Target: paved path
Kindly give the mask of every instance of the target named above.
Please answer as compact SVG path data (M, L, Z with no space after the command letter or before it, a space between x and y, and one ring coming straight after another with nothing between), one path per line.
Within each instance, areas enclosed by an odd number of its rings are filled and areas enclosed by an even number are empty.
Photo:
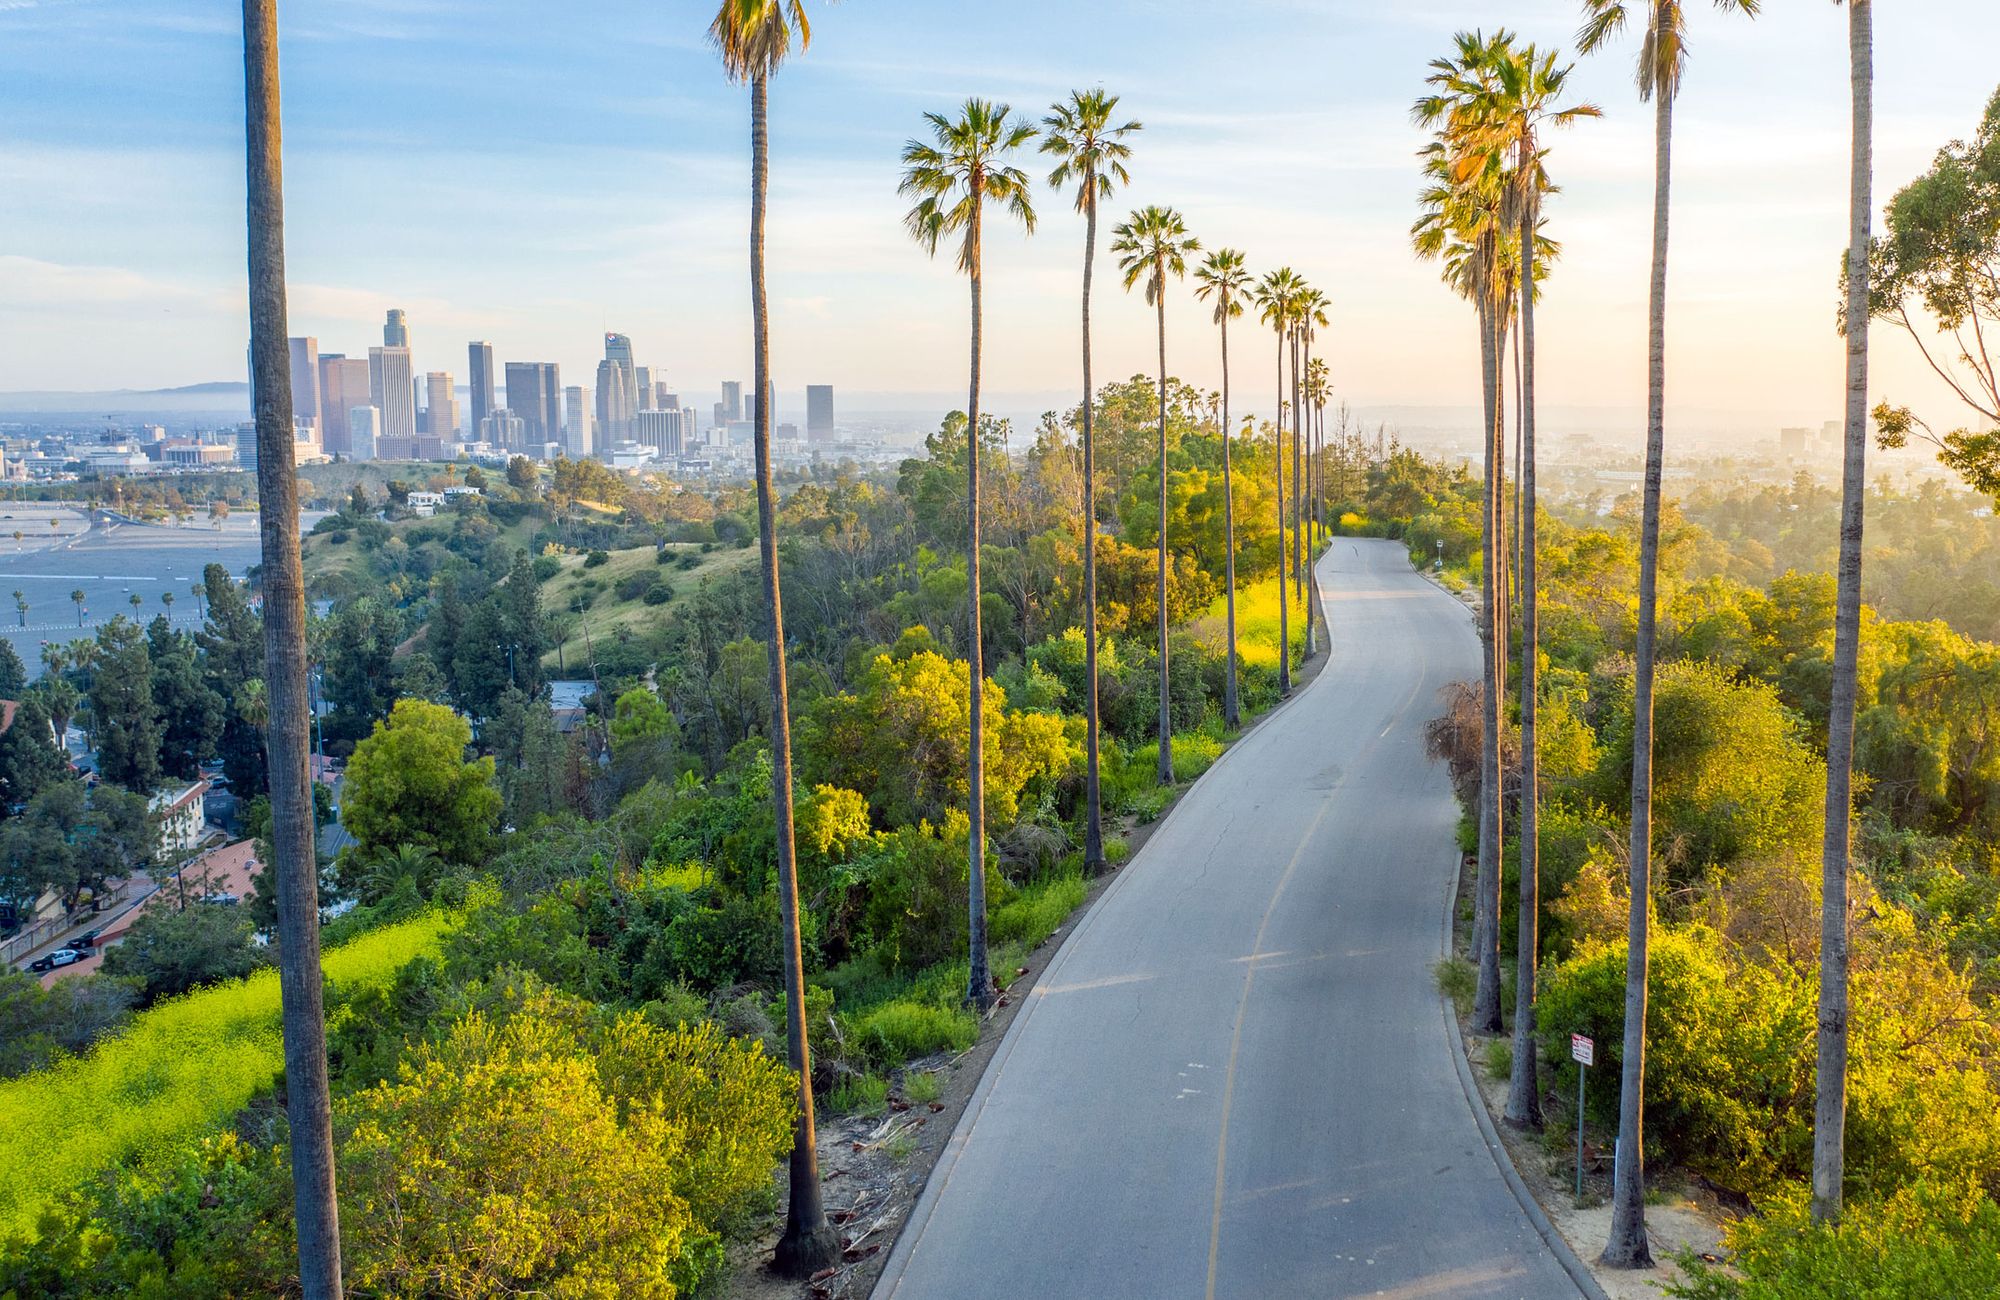
M1455 809L1443 771L1425 761L1421 733L1447 683L1477 676L1477 645L1465 609L1412 572L1399 543L1341 538L1317 568L1333 626L1334 660L1303 695L1250 733L1180 804L1069 939L1011 1028L893 1253L876 1300L971 1300L1398 1297L1574 1299L1579 1294L1529 1223L1487 1150L1452 1061L1449 1031L1431 977L1453 874Z

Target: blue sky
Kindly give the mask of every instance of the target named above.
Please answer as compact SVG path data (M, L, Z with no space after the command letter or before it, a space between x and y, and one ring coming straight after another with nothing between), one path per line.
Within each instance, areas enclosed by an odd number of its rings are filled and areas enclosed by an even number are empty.
M1171 203L1207 244L1242 247L1256 270L1288 262L1334 298L1329 347L1343 395L1361 407L1469 405L1477 391L1468 314L1407 251L1421 135L1406 118L1426 65L1459 27L1505 24L1544 44L1570 40L1578 8L1566 0L1018 0L1002 5L942 0L812 0L814 45L775 82L772 253L776 370L788 407L806 382L838 383L849 407L956 393L964 381L965 294L947 259L929 262L900 229L896 152L926 109L947 109L971 93L1009 101L1036 117L1069 87L1103 83L1145 124L1125 205ZM701 36L713 2L539 4L526 0L281 0L292 324L330 350L365 350L388 306L408 309L419 368L465 372L465 339L489 338L501 359L555 359L569 384L590 381L603 329L630 333L640 358L700 401L746 370L747 93L726 82ZM240 377L244 347L240 7L225 0L0 0L0 390L144 387ZM1841 349L1831 330L1846 199L1845 12L1822 0L1769 0L1755 24L1698 7L1677 143L1671 401L1687 423L1817 422L1839 414ZM1576 87L1608 113L1558 142L1551 166L1566 191L1550 215L1567 252L1540 314L1543 400L1625 422L1643 399L1645 262L1650 218L1650 115L1631 92L1632 41L1580 65ZM1906 0L1878 7L1878 196L1885 199L1950 138L1968 133L1999 78L1989 57L2000 23L1993 0ZM1073 391L1080 220L1043 189L1035 239L1000 230L989 241L988 385L1001 405L1034 410ZM1099 374L1130 374L1152 363L1151 313L1100 279ZM1207 315L1183 297L1169 311L1172 368L1212 387L1220 376ZM1948 417L1907 342L1884 334L1877 389ZM1245 328L1235 384L1243 402L1269 404L1268 347Z

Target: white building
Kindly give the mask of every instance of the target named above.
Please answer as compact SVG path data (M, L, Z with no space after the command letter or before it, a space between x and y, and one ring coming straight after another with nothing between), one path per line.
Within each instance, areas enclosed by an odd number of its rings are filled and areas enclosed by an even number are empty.
M445 492L412 491L407 494L407 505L412 512L420 517L430 517L445 504L447 498Z
M159 823L161 853L169 858L192 852L200 843L206 832L205 796L210 787L205 779L183 787L164 789L153 795L149 801L149 809Z

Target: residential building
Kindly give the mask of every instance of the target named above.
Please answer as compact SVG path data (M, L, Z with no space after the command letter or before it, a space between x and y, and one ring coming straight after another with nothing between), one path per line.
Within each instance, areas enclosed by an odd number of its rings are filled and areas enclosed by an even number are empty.
M407 494L406 503L411 512L420 517L430 517L447 502L444 493L431 491L413 490Z
M194 851L206 835L205 796L210 787L206 780L199 780L187 785L170 787L156 792L149 800L149 810L159 825L159 848L164 859L171 861Z
M468 428L476 431L485 419L496 407L493 349L488 342L474 341L468 345L470 393L469 399L470 409Z
M816 443L830 441L834 438L834 390L832 385L808 385L807 390L807 434L809 440Z

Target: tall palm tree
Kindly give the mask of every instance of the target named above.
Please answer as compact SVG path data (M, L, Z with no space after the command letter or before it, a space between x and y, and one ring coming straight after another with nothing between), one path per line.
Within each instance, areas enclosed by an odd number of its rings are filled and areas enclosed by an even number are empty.
M1313 358L1307 365L1306 386L1312 417L1311 428L1311 443L1308 456L1310 480L1312 484L1312 499L1315 546L1324 544L1326 536L1324 466L1324 429L1325 409L1331 393L1330 367L1323 358Z
M74 589L70 594L70 598L76 607L79 627L83 626L85 613L84 606L86 598L85 592L80 589Z
M1118 256L1126 290L1143 283L1144 300L1157 311L1159 364L1158 403L1159 534L1157 548L1157 616L1159 686L1157 775L1160 786L1172 785L1171 728L1167 597L1168 559L1168 484L1167 433L1166 300L1168 276L1184 277L1188 255L1200 251L1199 241L1187 233L1183 217L1172 208L1150 206L1134 211L1128 220L1115 228L1112 249Z
M1235 557L1230 410L1230 381L1228 343L1228 320L1243 315L1243 301L1253 283L1240 250L1224 248L1212 251L1195 271L1197 298L1214 302L1212 321L1220 327L1222 379L1219 433L1222 441L1224 499L1226 607L1226 654L1224 724L1232 729L1241 725L1237 662Z
M956 265L969 279L971 316L967 451L969 635L968 855L969 963L968 1000L983 1013L995 1000L987 955L984 875L983 664L980 561L980 391L983 323L982 230L986 204L998 204L1032 234L1036 222L1027 174L1004 161L1034 137L1036 128L1010 117L1009 105L969 98L955 121L939 113L925 113L933 140L909 140L900 155L905 169L898 192L917 199L904 221L913 238L933 256L946 236L960 236Z
M790 1163L786 1227L774 1251L774 1266L784 1277L807 1277L836 1259L840 1243L825 1218L817 1162L816 1129L798 904L788 688L770 456L771 403L762 399L770 390L769 312L765 270L765 236L769 173L768 83L792 52L795 35L801 51L810 44L810 25L801 0L724 0L707 33L732 81L749 83L751 102L751 221L749 253L754 362L753 440L759 517L760 575L766 612L767 668L771 702L772 795L775 815L789 1063L797 1075L797 1105Z
M1297 323L1297 343L1302 352L1304 371L1299 370L1299 359L1294 362L1293 458L1295 491L1294 506L1294 560L1299 599L1306 632L1306 652L1309 657L1317 652L1316 633L1310 595L1312 588L1310 570L1312 562L1309 515L1306 509L1309 455L1306 448L1306 431L1310 426L1307 413L1311 401L1309 380L1304 376L1311 371L1311 346L1318 328L1328 325L1325 294L1307 286L1301 295Z
M1847 255L1847 299L1844 315L1847 355L1842 508L1835 619L1835 640L1828 731L1828 768L1822 865L1821 958L1817 1024L1817 1074L1811 1212L1815 1222L1835 1222L1842 1212L1849 1001L1847 915L1854 715L1856 707L1868 410L1872 159L1872 0L1848 0L1851 106L1850 246Z
M1543 267L1555 249L1540 233L1542 202L1555 191L1544 166L1543 132L1602 115L1593 104L1560 105L1572 68L1557 65L1557 55L1530 45L1517 51L1507 40L1495 48L1491 94L1478 111L1488 130L1474 133L1463 143L1472 151L1498 152L1504 173L1509 224L1515 234L1519 328L1514 345L1518 371L1517 522L1521 558L1519 592L1523 638L1520 701L1521 733L1520 876L1513 1061L1505 1119L1520 1127L1540 1127L1541 1113L1536 1063L1535 1009L1539 919L1538 644L1537 496L1534 311Z
M1075 183L1077 209L1084 214L1086 225L1082 296L1082 367L1083 395L1080 436L1083 476L1083 583L1086 665L1085 871L1095 876L1105 869L1101 805L1096 578L1097 506L1093 426L1094 402L1091 355L1091 304L1099 200L1111 198L1117 185L1130 182L1125 163L1132 151L1125 138L1143 129L1137 120L1112 125L1118 98L1101 90L1073 91L1068 102L1054 104L1045 119L1041 152L1058 158L1048 182L1057 189Z
M1305 283L1288 267L1266 273L1252 293L1260 311L1260 321L1273 329L1277 342L1277 412L1273 426L1276 493L1279 624L1279 697L1289 697L1291 686L1289 655L1289 598L1286 569L1285 456L1285 421L1288 405L1285 395L1285 361Z
M1642 2L1645 28L1636 74L1640 96L1655 106L1654 224L1649 306L1649 380L1647 442L1641 530L1638 614L1635 640L1629 934L1619 1125L1611 1229L1601 1261L1612 1267L1647 1268L1652 1262L1644 1213L1643 1107L1649 932L1653 725L1659 542L1664 449L1666 283L1670 205L1673 110L1687 63L1686 14L1682 0L1582 0L1585 20L1577 41L1586 55L1606 47ZM1719 9L1755 17L1762 0L1715 0Z
M288 339L276 0L244 0L249 313L255 404L267 694L266 745L271 803L270 840L276 884L280 982L288 1122L301 1290L307 1300L332 1300L343 1293L325 1033L312 789L308 770L305 617Z
M15 589L12 593L19 617L21 627L25 628L25 616L29 608L29 604L21 590Z

